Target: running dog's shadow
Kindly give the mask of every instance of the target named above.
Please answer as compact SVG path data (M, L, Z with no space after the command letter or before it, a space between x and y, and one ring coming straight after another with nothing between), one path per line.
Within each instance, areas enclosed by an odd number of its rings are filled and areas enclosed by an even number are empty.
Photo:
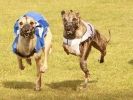
M127 62L130 64L133 65L133 60L131 60Z
M4 87L8 88L17 89L33 89L33 88L35 84L31 82L27 82L13 81L6 81L2 83Z
M54 82L49 84L45 84L48 86L53 89L57 89L66 88L71 88L72 90L76 90L77 89L77 85L78 86L84 81L82 80L68 80L66 81L58 82ZM88 84L99 82L96 80L91 80L93 81L89 81Z

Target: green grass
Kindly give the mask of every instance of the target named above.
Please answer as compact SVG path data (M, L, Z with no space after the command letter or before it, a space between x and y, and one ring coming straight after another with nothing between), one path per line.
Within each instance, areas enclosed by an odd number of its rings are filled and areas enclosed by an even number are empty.
M133 98L133 38L132 40L133 34L133 0L0 0L0 7L0 100L132 100ZM17 64L16 56L12 53L11 48L12 43L13 39L13 26L17 18L22 15L28 11L37 11L43 14L48 20L50 24L53 35L53 51L49 58L49 68L47 73L43 74L42 85L42 91L36 93L33 89L34 87L34 83L36 76L36 67L34 61L32 66L30 66L25 63L26 67L24 71L20 71ZM74 56L67 56L63 50L62 46L62 36L63 28L60 13L61 10L68 10L70 9L76 10L80 12L82 18L94 24L96 28L100 30L101 33L108 37L108 29L111 29L112 38L110 43L107 49L107 53L104 64L99 64L97 60L100 55L97 50L93 49L89 57L88 62L88 67L90 71L91 75L88 90L76 91L76 87L83 81L83 73L80 69L79 65L78 58Z

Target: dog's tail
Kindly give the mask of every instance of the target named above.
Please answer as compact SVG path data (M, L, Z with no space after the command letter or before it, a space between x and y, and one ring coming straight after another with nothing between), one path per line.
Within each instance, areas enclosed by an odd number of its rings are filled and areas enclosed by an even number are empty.
M110 30L108 30L109 34L109 40L108 38L107 43L109 43L111 39L111 34Z

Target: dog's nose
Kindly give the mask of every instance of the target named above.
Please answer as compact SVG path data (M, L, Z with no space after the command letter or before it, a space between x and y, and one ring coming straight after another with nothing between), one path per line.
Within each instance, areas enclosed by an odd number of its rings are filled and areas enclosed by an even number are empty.
M29 24L25 24L22 29L23 31L27 33L28 32L30 31L30 25Z

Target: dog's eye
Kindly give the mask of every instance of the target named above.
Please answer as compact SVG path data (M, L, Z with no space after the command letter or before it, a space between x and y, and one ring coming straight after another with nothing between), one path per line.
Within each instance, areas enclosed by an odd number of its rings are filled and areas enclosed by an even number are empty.
M64 22L68 21L64 18L64 20L63 18Z
M20 22L19 25L22 26L23 24L23 22Z
M33 23L31 20L30 25L34 25L34 21Z

